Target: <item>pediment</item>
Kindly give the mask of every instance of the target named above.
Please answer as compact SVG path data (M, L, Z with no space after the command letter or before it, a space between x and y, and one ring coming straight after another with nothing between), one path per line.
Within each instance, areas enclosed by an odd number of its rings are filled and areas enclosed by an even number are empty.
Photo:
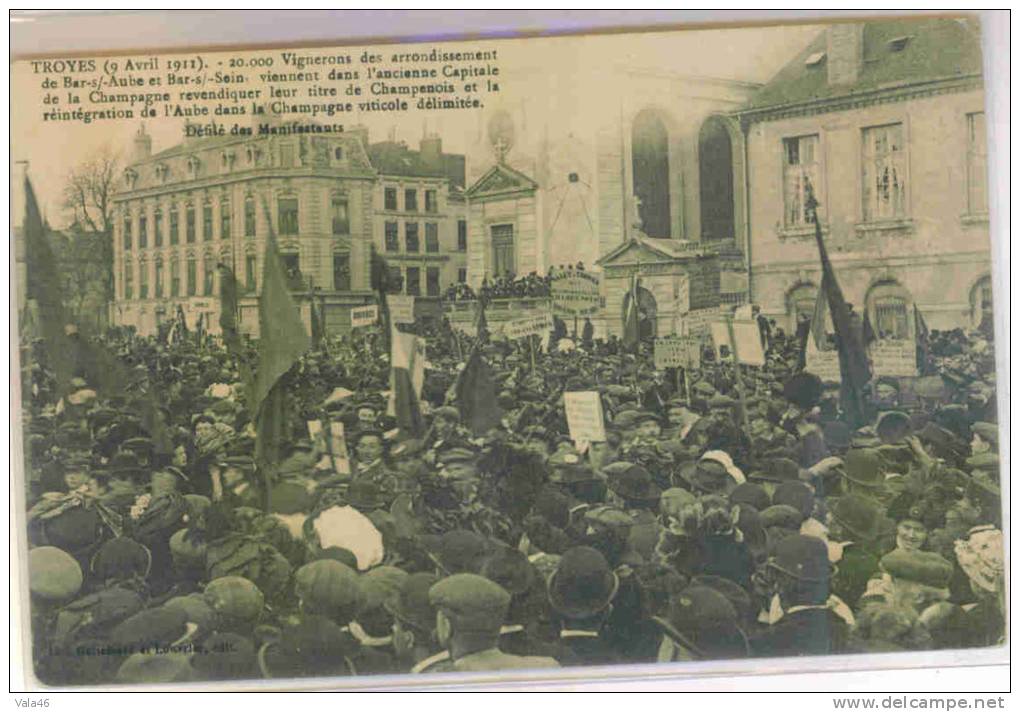
M538 188L538 184L528 176L503 164L495 165L473 184L467 191L467 195L472 198L524 191L532 191Z

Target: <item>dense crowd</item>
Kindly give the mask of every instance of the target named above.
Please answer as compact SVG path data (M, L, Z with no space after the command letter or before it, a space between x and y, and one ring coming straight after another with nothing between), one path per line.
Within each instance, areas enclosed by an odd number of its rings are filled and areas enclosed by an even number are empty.
M96 340L132 377L112 387L83 365L66 397L58 399L41 342L22 347L23 397L33 649L36 673L48 685L443 672L990 646L1004 640L1004 582L993 344L980 332L931 332L922 377L871 381L868 425L851 429L840 419L839 386L798 371L799 339L770 331L766 367L737 370L706 355L701 369L656 371L649 343L630 353L618 340L552 341L546 353L510 342L480 344L446 326L420 330L428 342L422 399L426 433L410 438L387 413L388 359L382 332L367 328L311 351L285 376L291 398L287 455L268 479L255 465L255 432L236 361L213 338L188 335L171 343L118 330ZM493 371L497 425L480 433L466 417L457 386L466 358L477 347ZM598 391L605 414L606 441L573 443L562 400L565 391ZM308 423L344 423L348 459L326 438L310 437ZM522 283L548 284L533 275Z
M585 272L583 261L573 265L551 266L545 277L533 271L525 276L517 276L512 273L497 276L493 280L485 279L477 293L466 283L454 284L448 288L444 296L447 301L463 301L520 298L538 298L551 296L552 284L557 277L568 275L574 271Z

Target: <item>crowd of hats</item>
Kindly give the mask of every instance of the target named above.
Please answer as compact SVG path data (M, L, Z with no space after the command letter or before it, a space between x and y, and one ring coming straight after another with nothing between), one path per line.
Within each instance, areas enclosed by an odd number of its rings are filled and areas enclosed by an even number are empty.
M932 332L925 371L918 378L876 379L870 387L868 424L852 429L841 418L838 386L799 370L799 342L776 329L767 335L767 366L741 371L710 359L689 373L655 370L649 343L631 354L615 339L539 353L508 341L478 345L493 372L501 425L481 433L460 415L455 386L475 341L442 327L416 327L428 343L422 406L427 432L412 439L387 412L389 377L385 341L374 328L324 342L285 376L290 402L284 457L270 484L255 465L255 430L237 362L214 340L167 343L120 330L95 339L139 379L112 390L78 376L60 398L41 342L23 346L23 419L34 662L40 680L57 685L337 676L446 669L436 627L438 610L462 633L505 629L500 649L573 665L819 653L928 649L999 644L1004 634L999 438L993 345L980 333ZM573 442L563 405L564 391L598 391L606 420L605 442ZM785 639L776 633L803 610L823 610L842 625ZM344 423L349 461L340 465L330 442L309 438L308 421Z

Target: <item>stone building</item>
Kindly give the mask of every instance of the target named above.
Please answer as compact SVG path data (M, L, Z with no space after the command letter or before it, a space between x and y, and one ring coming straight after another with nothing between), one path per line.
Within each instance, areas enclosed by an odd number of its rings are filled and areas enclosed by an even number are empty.
M385 258L403 294L415 296L417 313L438 313L438 300L450 285L467 282L467 237L468 231L464 190L465 178L465 157L442 152L442 140L437 134L425 133L416 152L402 142L388 141L368 144L369 157L378 174L373 201L375 247Z
M835 24L800 52L736 114L746 135L750 210L748 251L751 300L788 329L812 310L821 276L818 253L805 203L809 185L817 197L823 234L845 296L858 313L865 309L880 338L909 339L914 333L913 304L917 305L931 329L976 324L991 304L991 293L984 98L978 28L953 18Z
M633 268L648 276L686 272L686 268L645 262L626 263L639 252L619 249L634 240L653 246L659 262L697 254L714 255L716 293L746 293L746 270L743 260L746 205L742 134L731 114L745 104L760 85L732 79L685 75L665 68L646 69L615 67L602 71L552 72L545 66L507 69L502 84L527 83L526 99L498 102L480 113L474 142L468 152L468 282L473 286L508 271L520 276L533 272L544 274L553 266L583 262L588 270L603 271L602 261L611 254L618 277ZM621 334L628 279L603 279L604 311L593 321L598 335ZM675 317L686 308L677 301L681 289L648 289L646 312L655 312L656 334L672 333Z
M141 129L134 139L133 153L115 198L115 297L112 322L136 327L140 333L151 334L181 306L191 327L201 318L208 331L218 332L220 276L216 264L231 266L243 291L239 301L241 329L254 335L258 328L257 298L270 220L305 322L309 325L312 300L323 310L328 332L341 333L350 328L350 309L374 301L370 271L372 246L388 251L391 224L399 226L399 249L389 256L393 269L401 269L407 293L414 293L415 275L421 296L437 296L445 286L463 278L463 209L464 157L442 154L439 138L427 137L418 153L394 142L369 145L367 130L360 127L341 133L287 134L289 123L275 122L270 132L185 139L183 143L153 155L150 137Z

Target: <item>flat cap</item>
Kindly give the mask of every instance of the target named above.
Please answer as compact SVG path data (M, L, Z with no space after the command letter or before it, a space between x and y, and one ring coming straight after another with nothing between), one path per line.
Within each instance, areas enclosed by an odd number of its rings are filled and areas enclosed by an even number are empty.
M935 588L947 588L953 573L953 565L939 554L933 552L913 551L901 549L896 549L882 557L880 564L881 569L892 577L912 581Z
M449 617L460 630L481 630L498 629L502 625L512 597L503 587L480 575L465 573L454 575L441 580L429 589L429 602Z

